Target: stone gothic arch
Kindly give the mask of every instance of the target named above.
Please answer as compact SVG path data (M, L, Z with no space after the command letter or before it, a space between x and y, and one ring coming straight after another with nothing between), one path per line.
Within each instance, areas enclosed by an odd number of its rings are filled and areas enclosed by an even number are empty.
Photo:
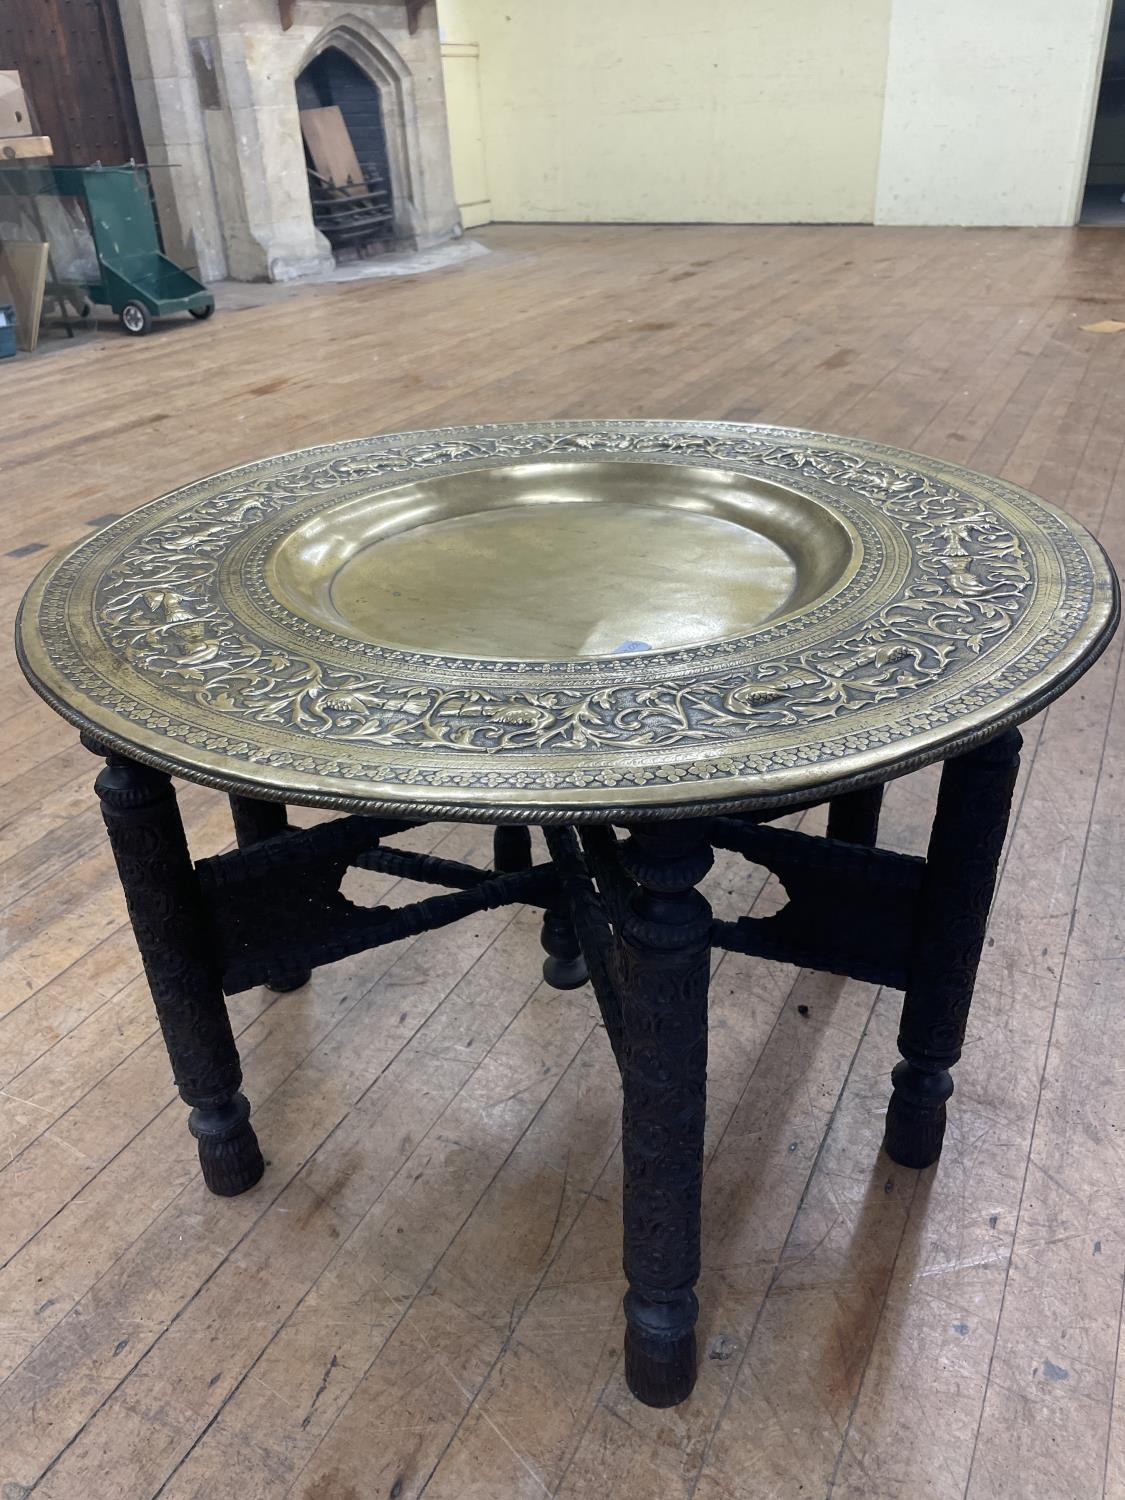
M306 49L294 72L294 80L320 54L333 47L346 55L370 78L379 91L391 177L395 238L409 240L416 235L418 178L421 151L412 72L397 50L377 28L355 14L347 14L329 23Z

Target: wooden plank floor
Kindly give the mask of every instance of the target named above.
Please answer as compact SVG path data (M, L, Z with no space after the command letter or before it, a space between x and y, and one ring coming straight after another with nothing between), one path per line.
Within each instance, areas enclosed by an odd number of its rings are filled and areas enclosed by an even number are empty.
M9 653L0 661L0 1090L0 1495L5 1500L210 1500L214 1497L644 1500L1125 1497L1125 1381L1118 1378L1125 1257L1125 718L1117 642L1079 687L1030 727L1012 829L941 1165L916 1175L878 1154L899 996L729 954L715 968L700 1385L688 1405L658 1414L633 1403L622 1385L618 1086L587 991L559 995L541 986L535 920L511 909L322 971L290 998L252 991L231 1004L269 1171L251 1194L225 1202L203 1192L90 794L94 763L24 685ZM1032 487L1068 508L1125 558L1125 338L1084 333L1080 324L1124 315L1119 232L681 227L493 227L478 235L495 253L454 272L312 289L280 304L167 327L143 341L111 336L2 365L0 601L7 616L48 551L179 482L270 452L385 429L453 422L604 414L761 419L853 432L977 465ZM893 785L885 841L921 851L936 783L926 772ZM778 900L752 870L721 860L709 889L724 916ZM224 848L231 835L223 798L189 787L182 802L197 853ZM430 827L412 840L455 857L484 857L481 830ZM365 889L401 901L409 891L368 875Z

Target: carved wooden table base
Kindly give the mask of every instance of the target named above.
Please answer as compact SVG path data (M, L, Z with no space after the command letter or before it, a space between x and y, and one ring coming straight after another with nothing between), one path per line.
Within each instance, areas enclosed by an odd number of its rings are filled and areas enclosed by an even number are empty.
M544 977L558 988L576 987L590 978L623 1080L626 1375L634 1395L654 1407L682 1402L694 1385L707 1049L707 997L710 948L720 947L901 988L906 992L884 1144L890 1156L905 1167L924 1168L940 1155L953 1066L959 1058L1018 765L1020 735L1014 728L946 762L926 859L877 849L880 787L834 798L825 839L770 827L763 815L637 822L622 840L610 825L544 827L550 861L534 864L528 828L497 827L493 870L388 847L381 841L416 824L394 819L351 815L305 830L289 829L283 805L231 797L239 850L192 863L169 776L113 753L95 783L139 947L208 1188L229 1196L250 1189L264 1170L223 996L263 983L283 991L301 986L313 967L504 904L524 902L543 908ZM790 901L774 916L718 923L698 885L712 864L714 847L736 851L777 875ZM353 865L445 887L444 893L399 909L357 907L340 893L341 880Z

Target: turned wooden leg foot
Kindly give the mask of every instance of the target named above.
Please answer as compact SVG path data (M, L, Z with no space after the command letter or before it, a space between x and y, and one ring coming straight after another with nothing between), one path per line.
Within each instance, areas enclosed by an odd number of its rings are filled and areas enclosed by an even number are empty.
M695 1327L698 1314L698 1302L692 1291L671 1302L653 1303L630 1291L624 1302L627 1321L625 1345L625 1377L630 1391L646 1405L661 1408L679 1404L690 1396L697 1378L697 1356Z
M892 1071L893 1091L886 1118L884 1148L893 1161L906 1168L923 1169L933 1164L940 1157L946 1125L946 1102L954 1090L949 1070L927 1073L902 1060Z
M569 914L549 908L544 915L541 933L541 945L547 954L543 967L544 980L558 990L570 990L582 987L588 981L588 971Z
M541 945L547 955L543 965L543 976L546 983L559 990L570 990L580 988L589 981L588 971L566 902L560 897L559 902L545 910L541 932ZM530 852L527 860L530 866Z
M579 988L588 981L587 969L564 902L545 911L541 933L541 944L547 955L543 965L543 979L554 988L565 990ZM499 873L514 873L532 868L531 828L519 825L500 825L493 831L493 866Z
M266 987L276 993L289 993L302 988L311 981L311 968L296 966L289 968L280 966L269 973L266 982Z
M204 1182L211 1192L220 1196L235 1196L247 1190L259 1181L264 1172L265 1165L254 1130L249 1123L250 1107L244 1095L240 1093L220 1104L193 1109L189 1117L189 1131L196 1138Z

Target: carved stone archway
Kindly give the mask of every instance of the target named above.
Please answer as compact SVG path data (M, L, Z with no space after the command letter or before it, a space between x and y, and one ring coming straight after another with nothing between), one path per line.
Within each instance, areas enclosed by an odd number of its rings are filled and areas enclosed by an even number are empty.
M350 13L327 25L301 57L293 81L321 54L333 48L347 55L371 80L379 92L391 179L392 198L394 206L394 238L399 241L414 241L417 237L419 217L415 186L420 168L421 145L413 77L410 69L396 49L373 25Z
M328 244L313 224L295 85L297 75L323 51L335 47L359 67L379 91L394 206L394 237L399 242L425 249L449 238L460 225L453 185L436 13L433 4L391 6L380 0L296 0L285 16L262 0L192 0L190 5L159 0L122 0L122 16L148 159L167 166L161 219L172 243L196 247L185 259L198 259L208 276L280 280L328 271L333 266Z

